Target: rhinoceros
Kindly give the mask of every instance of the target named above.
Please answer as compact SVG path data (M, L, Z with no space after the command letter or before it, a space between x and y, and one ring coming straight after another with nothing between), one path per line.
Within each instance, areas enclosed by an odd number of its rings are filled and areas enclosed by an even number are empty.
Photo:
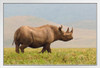
M73 39L73 35L72 37L73 31L73 27L71 31L69 31L69 27L68 27L66 32L65 33L62 29L63 26L62 25L58 27L53 25L47 25L49 24L38 27L23 26L22 26L16 30L15 34L14 35L14 39L12 44L16 43L15 44L15 49L16 53L19 53L19 48L23 54L24 53L24 49L27 47L36 48L43 47L43 48L40 53L43 53L47 50L48 53L52 53L51 52L50 44L55 41L59 40L64 41L68 41Z

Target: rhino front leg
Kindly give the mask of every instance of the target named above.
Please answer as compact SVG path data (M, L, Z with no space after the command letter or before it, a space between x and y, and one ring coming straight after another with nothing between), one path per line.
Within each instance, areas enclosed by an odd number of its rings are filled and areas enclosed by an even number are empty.
M44 53L46 50L46 48L45 45L40 53Z
M45 44L43 47L42 51L40 53L42 52L43 54L46 50L50 53L51 53L50 44Z
M47 48L48 53L52 53L51 52L50 44Z

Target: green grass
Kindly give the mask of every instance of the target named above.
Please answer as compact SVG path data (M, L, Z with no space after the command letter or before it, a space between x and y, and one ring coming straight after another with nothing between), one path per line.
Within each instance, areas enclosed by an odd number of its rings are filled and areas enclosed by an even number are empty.
M39 53L41 50L41 48L35 49L27 48L25 49L25 53L16 54L18 53L16 53L14 48L4 48L4 65L96 65L96 48L51 48L52 52L53 53L50 53L46 52L42 54L43 53Z

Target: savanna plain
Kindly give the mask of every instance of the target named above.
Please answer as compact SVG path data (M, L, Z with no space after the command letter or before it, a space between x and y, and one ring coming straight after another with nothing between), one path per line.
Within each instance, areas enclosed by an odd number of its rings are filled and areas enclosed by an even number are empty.
M45 52L43 53L39 53L41 50L41 48L36 49L26 48L24 53L21 53L21 51L18 55L15 51L15 48L4 48L4 65L96 65L96 48L54 48L50 49L52 50L52 53Z

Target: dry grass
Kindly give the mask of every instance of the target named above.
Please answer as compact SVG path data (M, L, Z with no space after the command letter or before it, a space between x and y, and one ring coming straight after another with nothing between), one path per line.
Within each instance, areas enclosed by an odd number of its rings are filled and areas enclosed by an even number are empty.
M26 48L25 51L24 55L23 53L18 54L16 52L15 54L15 49L13 48L4 48L4 65L96 65L96 48L52 48L52 53L48 53L46 52L42 54L43 53L37 53L41 51L41 48L36 49Z

